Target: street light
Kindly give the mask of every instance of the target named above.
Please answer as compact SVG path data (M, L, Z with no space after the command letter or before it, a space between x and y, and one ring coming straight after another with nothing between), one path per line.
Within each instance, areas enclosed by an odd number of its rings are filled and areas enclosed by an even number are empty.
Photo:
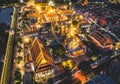
M20 0L21 3L25 2L23 1L25 0Z
M79 17L81 21L83 18L83 16L81 15Z
M69 5L72 5L72 2L69 2Z
M23 40L24 43L29 43L30 42L30 38L28 37L24 37Z
M40 6L36 6L36 8L38 11L42 8Z
M50 0L48 4L50 6L54 6L55 5L54 1Z

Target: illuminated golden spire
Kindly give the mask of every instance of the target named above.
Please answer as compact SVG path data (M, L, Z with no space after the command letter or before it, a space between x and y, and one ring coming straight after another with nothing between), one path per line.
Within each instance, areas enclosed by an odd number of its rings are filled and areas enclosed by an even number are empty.
M54 13L55 13L55 10L50 6L46 6L45 11L47 14Z
M37 71L38 73L41 67L45 67L45 66L49 65L53 66L54 65L54 61L51 55L42 42L36 37L33 42L30 50L31 50L31 53L34 65L36 73Z

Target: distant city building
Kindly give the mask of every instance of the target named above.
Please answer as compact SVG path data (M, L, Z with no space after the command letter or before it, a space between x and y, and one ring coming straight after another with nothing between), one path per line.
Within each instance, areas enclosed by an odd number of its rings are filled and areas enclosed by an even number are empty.
M34 64L35 74L35 79L37 82L42 81L46 79L48 79L52 77L54 77L54 61L48 50L47 50L42 42L36 37L33 42L30 49L33 63Z
M115 4L120 3L120 0L108 0L108 2L113 3Z

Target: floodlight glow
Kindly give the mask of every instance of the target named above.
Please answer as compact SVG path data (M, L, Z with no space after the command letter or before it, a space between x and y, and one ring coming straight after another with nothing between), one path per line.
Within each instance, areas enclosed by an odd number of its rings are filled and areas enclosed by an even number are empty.
M48 4L50 6L54 6L55 5L53 1L51 0L50 0Z

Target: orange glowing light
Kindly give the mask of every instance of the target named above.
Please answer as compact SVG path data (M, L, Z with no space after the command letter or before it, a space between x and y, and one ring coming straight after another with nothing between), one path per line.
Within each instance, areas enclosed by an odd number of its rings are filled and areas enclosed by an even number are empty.
M68 34L67 33L67 38L69 38L75 36L78 32L77 28L73 27L73 25L71 25L71 27Z
M81 14L79 17L82 21L83 17Z
M88 4L88 0L84 0L83 4L81 5L84 6Z
M87 79L85 75L82 75L84 74L80 71L77 71L74 75L75 78L81 81L81 84L85 84L85 83Z
M24 37L23 41L26 43L29 43L30 42L30 38L28 37Z
M38 11L42 9L41 8L40 6L36 6L36 8Z

